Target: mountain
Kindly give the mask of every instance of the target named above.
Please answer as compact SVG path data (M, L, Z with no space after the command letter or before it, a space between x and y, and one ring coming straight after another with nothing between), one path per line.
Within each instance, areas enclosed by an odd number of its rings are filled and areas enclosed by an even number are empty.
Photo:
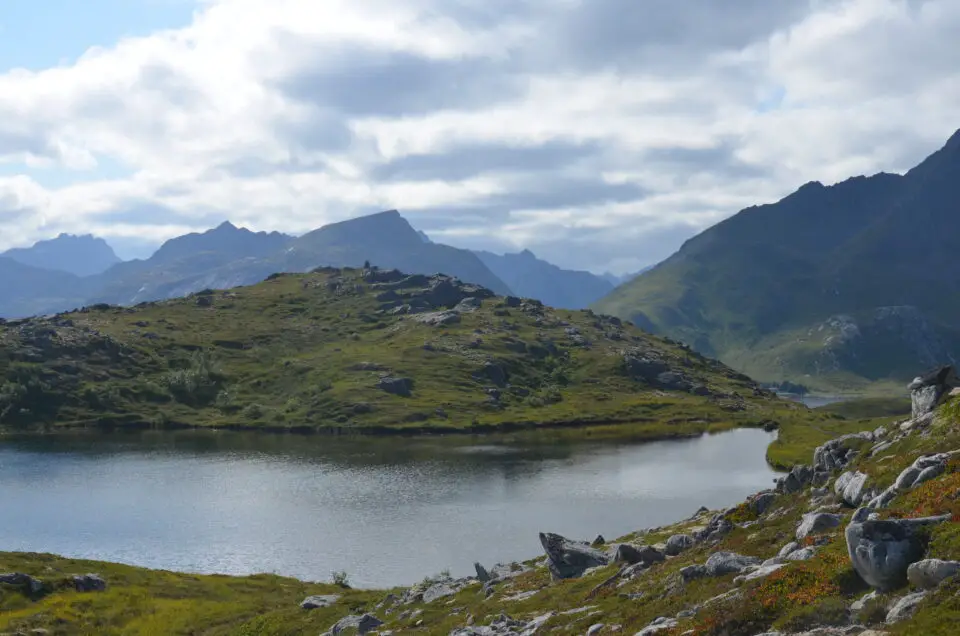
M600 276L612 284L612 286L615 287L628 282L640 275L652 269L656 265L649 265L635 272L629 272L621 275L617 275L610 272L606 272Z
M802 379L809 387L858 388L871 381L908 379L931 365L954 360L960 353L960 229L957 202L960 197L960 130L944 147L904 175L882 173L869 177L855 177L829 187L817 182L809 183L777 203L748 208L687 241L677 253L642 276L622 286L595 305L596 310L631 319L650 330L677 338L761 380Z
M546 304L559 308L578 309L585 308L612 291L613 285L601 277L585 271L564 270L557 266L539 259L529 249L518 253L500 255L484 251L475 251L477 255L490 270L500 278L517 294L521 296L540 300Z
M26 265L10 258L0 256L0 316L22 316L46 314L70 307L78 307L89 290L87 279L83 279L68 273Z
M320 268L309 274L275 275L257 285L122 308L98 305L58 316L0 323L0 426L16 427L109 425L206 426L258 429L353 430L372 432L445 430L478 431L555 425L621 424L638 437L690 435L716 425L753 424L798 412L802 407L782 402L739 373L612 319L601 319L587 311L554 310L537 301L498 297L490 290L443 275L404 275L396 270Z
M41 241L28 248L16 248L0 253L0 257L7 257L25 265L51 270L66 272L82 277L100 273L122 261L103 239L88 235L79 236L66 234L61 234L53 239Z

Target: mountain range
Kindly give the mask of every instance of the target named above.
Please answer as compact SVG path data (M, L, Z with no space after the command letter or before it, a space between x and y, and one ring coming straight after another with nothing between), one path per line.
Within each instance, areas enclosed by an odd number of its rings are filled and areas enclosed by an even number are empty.
M531 297L561 308L582 309L614 289L605 279L587 272L565 270L541 260L528 251L501 256L485 252L477 253L433 242L424 233L413 228L396 209L321 227L298 238L280 233L253 232L226 222L206 232L189 234L166 241L149 259L121 262L102 238L63 235L28 248L19 248L0 255L0 317L16 317L57 312L85 305L104 303L124 305L183 296L205 289L221 289L256 283L277 272L304 272L320 266L357 267L367 262L383 267L424 274L444 273L487 288L499 294Z
M957 224L960 207L960 131L938 151L904 175L884 173L855 177L829 187L813 181L776 203L748 208L688 240L677 253L645 274L625 284L592 307L631 320L653 332L671 336L760 380L801 379L805 384L855 389L867 382L907 379L934 365L953 361L960 351L960 232Z

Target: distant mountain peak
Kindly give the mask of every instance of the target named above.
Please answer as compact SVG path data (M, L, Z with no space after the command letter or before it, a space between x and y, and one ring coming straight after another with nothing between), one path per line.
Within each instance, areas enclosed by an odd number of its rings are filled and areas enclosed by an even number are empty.
M227 220L216 227L213 231L219 232L230 231L237 231L241 228L236 227L231 221Z
M56 238L40 241L27 248L16 248L0 254L23 264L38 268L66 272L82 277L101 273L121 260L105 240L90 234L76 235L61 232Z
M945 149L955 151L960 149L960 129L958 129L948 140L945 145Z

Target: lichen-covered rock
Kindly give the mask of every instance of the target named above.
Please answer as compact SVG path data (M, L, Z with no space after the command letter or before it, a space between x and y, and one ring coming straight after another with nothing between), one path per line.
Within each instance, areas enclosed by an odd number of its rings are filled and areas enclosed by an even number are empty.
M869 477L865 474L858 471L856 472L846 472L839 476L834 485L834 492L848 505L855 508L861 504L866 494L866 484Z
M802 519L796 531L796 539L800 541L812 534L820 533L839 526L842 522L842 518L839 514L813 512L803 515Z
M922 539L917 532L919 528L948 520L950 515L917 519L889 520L869 519L871 509L859 508L845 531L849 557L854 568L864 581L873 587L886 591L898 588L906 583L908 567L922 558L924 548Z
M898 600L889 611L886 617L886 624L892 624L911 617L917 610L919 605L926 597L928 592L924 591L908 595Z
M707 576L721 576L732 573L740 573L749 567L758 565L762 562L759 558L741 555L731 552L722 551L712 554L708 559L704 565Z
M936 559L925 559L912 564L908 567L907 576L910 583L916 587L926 590L935 588L945 581L960 574L960 561L947 561Z
M675 556L694 546L696 542L692 536L685 534L676 534L678 535L673 535L667 539L665 547L665 553L670 556Z
M540 533L539 537L543 548L548 558L548 566L553 576L560 579L580 577L587 569L609 564L610 558L603 552L585 543L573 541L560 535L549 533Z

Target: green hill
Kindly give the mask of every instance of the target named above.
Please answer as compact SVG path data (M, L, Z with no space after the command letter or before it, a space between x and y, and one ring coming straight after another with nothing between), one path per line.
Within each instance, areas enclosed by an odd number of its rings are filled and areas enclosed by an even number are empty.
M899 384L927 368L954 359L960 352L960 263L955 256L960 250L960 232L956 220L956 201L960 193L960 131L943 148L905 175L882 174L853 178L830 187L811 182L775 204L749 208L690 239L675 255L593 305L596 310L630 319L652 331L677 338L762 381L795 380L816 388L858 389L872 382L893 381Z
M406 275L394 270L324 268L308 274L275 275L257 285L224 291L207 290L188 297L125 308L99 305L56 316L0 322L0 427L55 428L79 426L204 427L312 431L477 431L543 426L611 425L629 423L638 435L687 435L713 427L752 424L806 410L774 398L747 378L680 345L653 337L615 318L549 308L536 301L494 296L490 290L444 276Z

